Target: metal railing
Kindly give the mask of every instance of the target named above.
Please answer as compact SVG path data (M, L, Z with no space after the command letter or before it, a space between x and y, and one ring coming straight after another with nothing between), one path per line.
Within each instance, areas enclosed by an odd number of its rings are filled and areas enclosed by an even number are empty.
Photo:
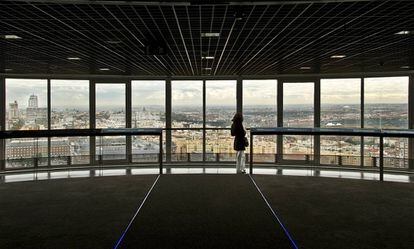
M380 181L383 181L384 177L384 137L395 137L414 138L414 130L392 130L370 129L348 129L326 128L252 128L250 131L250 159L249 157L250 174L254 173L253 172L253 148L254 136L257 135L265 136L268 135L300 135L323 136L350 136L371 137L375 137L379 138L379 155L378 160L380 177ZM376 166L377 162L374 161L373 165ZM339 165L339 159L338 162Z
M162 175L163 162L162 157L163 159L163 133L161 128L126 128L124 129L72 129L50 130L34 130L0 131L0 139L27 138L40 138L63 137L78 137L87 136L92 137L115 136L159 136L159 171ZM66 162L67 165L72 165L73 160L73 156L68 156L60 157L62 156L52 157L54 156L42 157L37 156L32 158L14 159L11 160L6 158L2 163L9 161L9 163L18 162L23 165L32 163L34 168L44 165L48 166L55 163L52 162ZM97 155L98 162L102 163L104 155ZM90 161L94 161L94 155L87 156Z
M176 131L203 131L203 128L181 128L163 129L90 129L27 131L8 131L0 132L0 139L26 138L81 137L126 136L159 136L158 147L156 147L157 139L154 143L154 147L150 153L143 151L136 153L126 150L119 154L109 154L101 151L101 154L61 155L54 155L49 151L48 156L42 157L39 153L30 158L4 158L2 170L63 168L97 166L129 166L159 163L160 174L163 172L163 161L171 164L184 163L219 163L231 165L235 163L235 153L231 152L227 153L196 152L176 153L172 151L163 151L163 131L167 130ZM252 128L250 134L250 152L246 152L246 163L250 163L251 171L253 173L253 162L267 166L294 165L351 168L361 168L362 164L367 170L378 169L382 175L385 167L389 170L403 170L409 168L408 165L412 164L412 158L385 157L381 152L379 156L337 155L316 155L312 152L300 154L252 153L254 146L254 136L261 135L299 135L330 136L334 135L341 136L367 136L380 138L380 151L384 150L383 137L414 137L414 130L381 130L365 129L293 128ZM204 132L212 131L229 130L229 128L205 128ZM100 140L100 145L95 144L96 152L100 146L105 146ZM128 148L126 139L123 146ZM49 147L54 145L49 143ZM158 149L158 153L154 152Z

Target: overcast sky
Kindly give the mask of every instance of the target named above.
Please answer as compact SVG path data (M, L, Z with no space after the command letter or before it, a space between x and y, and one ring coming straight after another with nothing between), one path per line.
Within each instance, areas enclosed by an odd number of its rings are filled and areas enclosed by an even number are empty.
M365 103L407 103L408 97L408 77L391 77L387 78L365 78ZM89 95L88 91L89 87L88 81L74 80L51 80L52 96L52 108L88 108ZM360 98L360 79L321 79L321 104L359 104ZM38 95L39 107L46 107L47 101L47 80L22 79L6 79L6 104L17 100L20 108L26 108L30 94ZM277 80L244 80L243 96L245 105L276 105ZM132 105L165 105L165 86L164 81L132 81ZM173 107L182 105L202 106L202 81L172 81L172 97ZM207 105L227 105L231 106L236 104L236 80L230 81L207 81L206 88L206 97ZM125 84L96 84L97 109L110 107L123 108L125 104ZM299 83L285 83L284 88L284 104L313 104L313 84Z

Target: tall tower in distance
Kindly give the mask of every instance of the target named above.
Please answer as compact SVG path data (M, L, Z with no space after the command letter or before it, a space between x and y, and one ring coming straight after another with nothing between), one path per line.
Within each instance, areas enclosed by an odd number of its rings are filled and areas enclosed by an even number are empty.
M19 118L19 114L18 105L17 101L13 101L15 102L9 104L9 117L10 119L14 119Z
M38 97L36 95L32 94L29 98L28 103L28 108L38 108Z

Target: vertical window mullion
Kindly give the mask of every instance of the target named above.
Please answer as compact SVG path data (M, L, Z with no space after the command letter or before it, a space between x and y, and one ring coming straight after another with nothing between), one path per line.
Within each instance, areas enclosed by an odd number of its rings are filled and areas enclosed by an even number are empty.
M320 126L321 112L321 81L319 76L318 78L314 80L314 126L315 128L319 128ZM315 165L319 165L320 163L320 136L315 134L314 139L314 149L313 147L314 161Z
M166 143L166 160L167 162L171 162L172 144L172 135L171 131L172 123L171 116L172 108L171 103L172 105L172 94L171 89L172 91L171 83L171 79L172 78L168 77L165 82L165 92L166 96L165 99L165 119L166 137L165 135Z
M203 122L203 135L202 133L203 138L202 147L203 145L202 151L203 157L202 155L202 159L204 163L206 160L206 81L207 80L203 79L203 87L202 91L203 97L203 118L202 116Z
M49 77L47 80L47 130L51 131L51 81ZM48 137L47 140L47 148L48 154L47 152L48 157L47 164L49 167L51 164L51 137Z
M411 74L409 77L409 118L409 129L414 129L414 74ZM408 151L409 149L409 159L408 157L409 163L409 169L414 169L414 138L409 138Z
M89 123L90 129L95 129L96 127L96 81L93 79L91 79L89 85L89 111L90 119ZM91 136L90 139L90 164L95 165L96 163L96 157L95 159L96 153L96 137Z
M279 127L283 127L283 96L284 98L283 91L283 86L284 82L282 79L278 79L277 82L277 126ZM277 135L277 148L278 160L276 161L280 162L283 157L283 135L279 135L278 137Z
M5 81L5 77L1 76L0 77L0 114L1 112L0 119L0 128L1 132L6 130L5 124L6 124L5 120L6 116L6 104ZM0 171L5 170L5 139L1 139L0 142Z
M361 122L360 124L360 128L364 128L365 106L365 84L364 82L365 78L363 77L361 77L361 83L360 88L361 86L360 95L360 118ZM360 156L360 166L363 167L364 167L364 137L361 137Z
M125 127L127 128L131 128L132 122L132 91L131 93L132 88L131 84L131 80L128 80L125 84L125 120L126 122ZM132 163L132 137L130 136L126 136L126 156L128 163Z

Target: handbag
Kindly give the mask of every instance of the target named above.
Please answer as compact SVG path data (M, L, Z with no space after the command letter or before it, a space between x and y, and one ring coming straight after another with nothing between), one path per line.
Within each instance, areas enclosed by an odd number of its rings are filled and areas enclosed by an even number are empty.
M249 146L249 142L247 138L248 137L244 137L243 142L244 140L244 146L247 147Z

